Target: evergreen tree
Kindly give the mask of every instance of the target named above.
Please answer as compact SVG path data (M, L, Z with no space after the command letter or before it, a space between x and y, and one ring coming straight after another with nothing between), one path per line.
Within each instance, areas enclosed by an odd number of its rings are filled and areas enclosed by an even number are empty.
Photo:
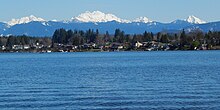
M125 42L125 32L120 30L121 29L116 29L115 32L113 40L115 42L121 43Z
M180 46L182 47L187 44L187 39L186 34L184 28L180 36Z
M59 43L59 39L60 35L59 34L59 30L55 30L54 35L53 33L52 42L54 46L54 43Z
M120 43L124 43L125 41L124 31L121 31L119 37L118 42Z
M119 40L120 35L121 31L120 29L116 29L115 32L113 40L113 42L118 42Z
M69 45L70 41L70 40L74 35L72 30L68 30L67 33L67 40L66 40L68 43Z
M143 41L146 42L151 42L153 39L153 33L148 33L145 31L143 35Z
M9 48L12 48L13 45L15 45L15 40L13 36L9 36L7 40L6 46Z
M161 34L159 31L157 34L157 42L160 42Z
M104 42L111 42L111 39L108 31L106 31L106 34L104 36Z
M164 43L168 43L169 42L168 37L168 35L167 34L163 34L161 37L161 38L160 42Z
M3 40L0 36L0 46L3 46L4 45L2 40Z

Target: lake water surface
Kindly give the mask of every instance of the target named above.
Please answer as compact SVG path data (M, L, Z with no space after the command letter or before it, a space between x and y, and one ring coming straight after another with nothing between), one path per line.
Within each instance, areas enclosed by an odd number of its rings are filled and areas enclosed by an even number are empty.
M92 109L97 110L114 109L149 110L153 109L158 110L174 110L178 109L183 110L220 110L220 51L178 51L174 52L170 51L166 52L106 52L92 53L88 52L82 53L50 53L46 54L30 53L4 53L0 54L0 110L9 109L16 109L25 110L27 109L52 110Z

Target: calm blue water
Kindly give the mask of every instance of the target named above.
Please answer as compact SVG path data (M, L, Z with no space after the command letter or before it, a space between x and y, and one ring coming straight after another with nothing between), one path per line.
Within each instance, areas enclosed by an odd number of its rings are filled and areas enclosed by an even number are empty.
M7 109L19 109L23 110L30 109L48 110L77 109L92 109L96 110L105 109L110 109L152 110L150 109L160 110L169 109L174 110L178 109L183 110L220 110L220 51L178 51L176 52L137 52L83 53L51 53L47 54L19 53L6 53L0 54L0 110Z

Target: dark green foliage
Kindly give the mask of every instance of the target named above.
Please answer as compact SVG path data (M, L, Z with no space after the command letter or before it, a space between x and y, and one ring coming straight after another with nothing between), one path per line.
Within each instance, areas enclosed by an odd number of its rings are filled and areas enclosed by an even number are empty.
M183 30L180 36L180 45L183 46L187 44L187 39L186 35L185 30Z
M68 40L68 34L66 30L64 29L59 29L55 31L53 36L52 39L53 43L67 44Z
M115 32L114 36L113 41L114 42L124 43L126 40L125 36L125 32L120 30L121 29L116 29Z
M179 33L160 33L153 34L152 32L148 32L146 31L142 34L135 34L133 35L127 34L119 29L116 29L114 34L112 35L111 36L107 30L105 34L100 34L98 29L94 30L90 29L86 31L78 30L74 30L57 29L54 33L51 40L51 38L36 38L23 35L24 36L18 36L0 37L0 46L5 46L11 49L13 45L26 45L43 44L48 46L56 44L69 45L73 45L77 46L87 44L94 43L99 46L107 46L111 45L112 42L117 43L121 45L123 44L125 47L131 49L132 45L133 45L137 42L150 44L152 42L150 41L159 42L163 44L161 45L168 44L172 45L172 49L187 50L192 49L190 50L207 47L207 49L210 49L215 46L220 46L220 32L215 32L209 31L208 33L204 33L198 30L193 31L189 33L186 33L184 29L183 31ZM147 47L150 45L144 45Z
M143 35L143 41L146 42L151 42L153 39L153 33L148 33L145 31Z
M25 45L30 44L30 37L28 37L24 35L22 36L9 36L7 40L6 46L10 47L14 45Z
M104 42L107 42L105 43L110 42L111 42L111 39L108 31L106 31L106 34L104 36Z
M169 35L165 34L161 36L161 38L160 42L164 43L168 43L169 41L168 36Z
M31 37L23 35L21 36L14 36L4 37L0 38L0 43L5 46L9 48L9 49L12 48L13 45L36 45L34 44L38 43L42 44L46 46L51 45L51 38L41 38Z

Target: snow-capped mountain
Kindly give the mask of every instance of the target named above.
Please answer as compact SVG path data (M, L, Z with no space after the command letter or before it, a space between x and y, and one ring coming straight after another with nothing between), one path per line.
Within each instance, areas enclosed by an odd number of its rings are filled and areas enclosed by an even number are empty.
M98 11L90 12L91 11L86 11L86 12L79 15L80 16L74 17L72 19L73 21L82 22L92 22L96 23L101 22L105 22L116 21L122 23L128 23L131 21L119 18L116 16L112 14L106 14L102 12Z
M206 22L200 19L199 18L192 15L190 16L186 19L184 20L190 23L197 24L202 24L206 23Z
M85 31L89 29L99 29L100 34L101 33L105 33L107 30L110 34L114 34L115 29L120 29L124 31L129 34L140 34L146 31L155 33L160 32L178 32L182 30L183 29L192 31L195 29L199 29L205 32L210 31L208 30L215 31L220 31L220 22L213 22L207 23L204 21L194 16L190 16L186 19L182 20L176 20L170 23L163 23L155 21L153 21L146 17L140 17L134 20L128 20L122 19L112 14L108 14L98 11L91 12L87 11L87 12L83 13L78 16L74 17L70 20L61 21L53 20L46 21L42 18L36 17L32 15L28 17L24 17L20 19L14 19L8 22L9 23L0 22L0 36L5 35L3 36L10 35L22 35L37 36L41 37L48 36L52 36L55 30L61 28L75 30L83 30Z
M31 15L27 17L23 17L19 19L13 19L10 21L6 23L10 26L12 26L14 25L27 23L34 21L40 21L38 22L46 21L42 18L40 18L33 16L35 15Z
M145 23L154 22L149 19L150 18L144 17L138 17L140 18L136 18L133 22L140 22Z

